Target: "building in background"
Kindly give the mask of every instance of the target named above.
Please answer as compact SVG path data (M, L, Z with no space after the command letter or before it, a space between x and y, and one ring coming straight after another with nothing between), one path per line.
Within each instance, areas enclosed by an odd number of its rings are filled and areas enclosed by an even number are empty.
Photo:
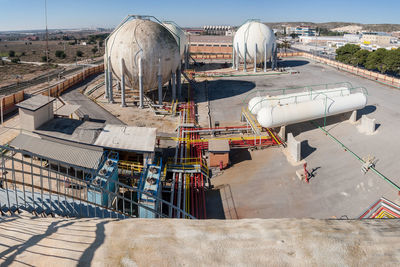
M203 29L206 35L221 35L232 36L234 32L232 26L225 26L219 25L221 26L210 25L206 25L208 26L203 26Z
M362 32L362 26L354 25L347 25L349 26L340 27L332 29L331 31L336 32L345 33L356 34Z
M391 45L393 37L387 33L381 32L365 32L367 33L363 33L360 42L363 44L368 45L372 45L387 46Z
M311 27L312 26L300 26L292 27L288 26L290 27L286 27L286 34L288 35L295 34L299 36L315 36L316 34L316 29Z

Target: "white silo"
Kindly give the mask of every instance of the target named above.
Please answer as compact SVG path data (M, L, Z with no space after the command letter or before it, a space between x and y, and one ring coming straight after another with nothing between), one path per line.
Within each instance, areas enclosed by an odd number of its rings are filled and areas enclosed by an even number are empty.
M269 27L264 24L257 21L248 21L239 28L236 33L233 40L234 53L233 58L233 68L237 69L240 62L244 62L244 71L246 71L247 62L249 61L254 63L254 71L256 71L256 64L263 63L264 61L264 71L266 71L266 64L268 60L273 59L276 46L276 41L275 36L273 32Z
M139 89L140 97L140 107L143 107L143 97L145 91L150 91L158 87L159 91L159 101L162 102L162 85L172 79L173 90L172 94L174 99L176 97L175 74L180 64L180 60L179 49L173 35L162 25L149 19L151 17L129 16L110 34L106 42L106 56L105 65L108 75L107 88L109 100L112 101L112 89L111 78L113 74L122 83L121 87L122 105L125 106L125 84L134 89Z

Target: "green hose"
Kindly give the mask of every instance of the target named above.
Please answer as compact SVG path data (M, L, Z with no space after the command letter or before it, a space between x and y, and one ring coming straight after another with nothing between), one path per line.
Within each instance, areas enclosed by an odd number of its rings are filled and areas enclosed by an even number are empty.
M311 122L312 124L320 129L327 135L339 144L347 151L349 152L362 163L367 163L355 153L346 146L341 142L324 129L313 122ZM376 173L376 174L394 187L400 192L400 187L398 186L389 179L386 177L372 166L369 168Z

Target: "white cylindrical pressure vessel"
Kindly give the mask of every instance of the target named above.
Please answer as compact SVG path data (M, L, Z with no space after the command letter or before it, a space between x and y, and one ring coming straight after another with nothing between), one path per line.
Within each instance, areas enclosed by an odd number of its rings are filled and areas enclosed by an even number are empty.
M367 103L367 96L363 93L349 94L351 95L328 98L319 98L315 100L298 103L265 107L260 110L257 115L257 119L261 126L266 128L283 126L315 119L321 118L325 116L330 116L355 110L360 109L365 107Z
M328 89L311 91L288 94L275 96L257 97L252 98L249 102L248 107L249 111L253 114L257 114L261 108L271 106L281 105L293 103L298 103L317 99L321 98L330 97L345 96L350 94L350 89L346 87L340 87L342 88Z
M107 50L110 60L110 68L113 74L120 80L122 75L121 75L124 70L126 86L137 89L139 88L139 76L138 59L142 58L143 76L143 87L144 91L149 91L158 87L158 78L159 62L161 62L162 80L163 84L170 80L172 73L175 73L180 63L180 58L178 46L172 34L162 25L150 20L136 18L125 23L116 31L110 36L107 42ZM121 58L124 59L124 66L123 71L121 68Z
M180 27L173 23L169 22L163 22L163 25L167 28L172 32L175 39L179 46L180 52L181 57L183 58L185 50L185 46L186 47L188 43L186 34Z
M264 61L265 51L268 59L272 56L273 46L276 40L273 31L269 27L262 23L255 21L249 21L241 26L235 34L233 44L236 52L243 61L245 57L245 50L247 51L246 56L246 60L254 61L254 57L256 54L257 63L260 63ZM257 44L257 54L255 50Z

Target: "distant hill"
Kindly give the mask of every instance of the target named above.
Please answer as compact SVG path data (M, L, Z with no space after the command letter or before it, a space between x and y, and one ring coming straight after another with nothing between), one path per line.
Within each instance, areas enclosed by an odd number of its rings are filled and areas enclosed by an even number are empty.
M352 25L355 26L361 26L363 31L378 31L385 32L400 31L400 24L366 24L346 22L328 22L324 23L302 22L278 22L280 23L263 22L267 25L272 28L282 28L282 25L293 26L303 25L307 25L315 27L326 28L330 30L336 28Z

